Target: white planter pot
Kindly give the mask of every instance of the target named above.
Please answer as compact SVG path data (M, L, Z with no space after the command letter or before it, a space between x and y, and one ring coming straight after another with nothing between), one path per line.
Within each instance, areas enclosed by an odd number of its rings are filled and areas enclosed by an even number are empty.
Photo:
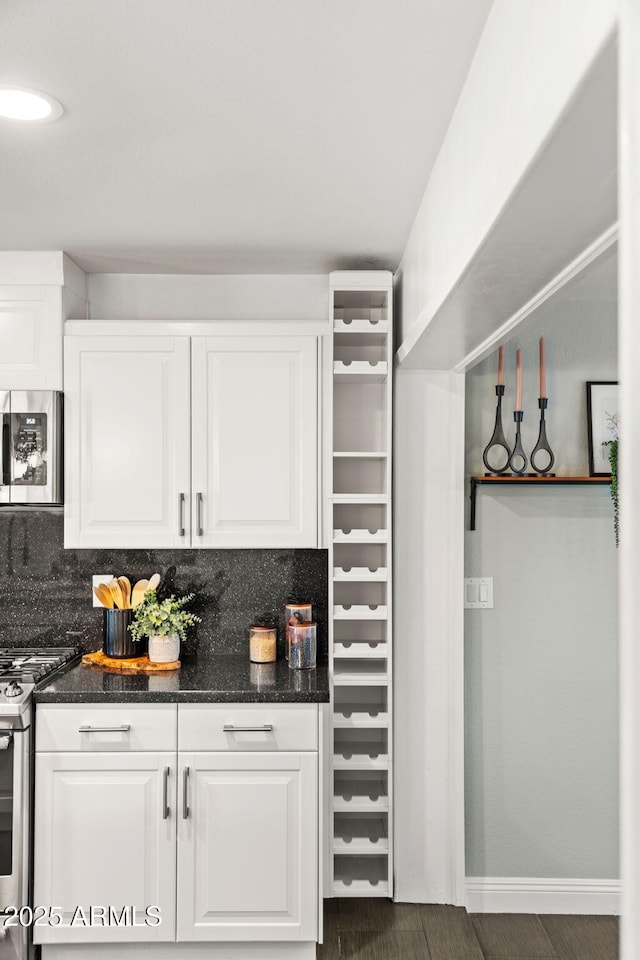
M161 663L178 661L180 652L180 639L177 635L169 636L155 636L149 636L148 649L148 655L151 662Z

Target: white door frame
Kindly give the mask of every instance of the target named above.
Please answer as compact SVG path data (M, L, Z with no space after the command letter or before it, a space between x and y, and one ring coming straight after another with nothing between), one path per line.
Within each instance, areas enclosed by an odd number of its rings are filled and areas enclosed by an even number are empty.
M619 552L620 667L621 795L621 844L622 912L621 960L635 960L640 954L640 759L640 644L638 640L637 590L640 579L640 497L624 494L636 489L640 466L640 289L640 64L640 8L636 0L622 0L620 10L619 145L620 187L619 313L618 336L621 422L623 427L620 473L621 501L621 540Z

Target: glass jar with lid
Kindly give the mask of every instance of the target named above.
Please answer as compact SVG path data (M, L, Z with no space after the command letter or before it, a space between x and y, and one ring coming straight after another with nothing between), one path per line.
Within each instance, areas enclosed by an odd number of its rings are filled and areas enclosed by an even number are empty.
M289 660L289 625L298 622L309 622L313 621L313 611L312 604L307 602L299 602L291 600L285 604L285 641L286 659Z
M289 646L289 668L294 669L310 669L316 667L317 635L316 623L312 621L294 622L289 624L288 642Z
M267 663L276 661L277 628L273 625L266 625L254 624L249 629L249 653L250 661L257 663Z

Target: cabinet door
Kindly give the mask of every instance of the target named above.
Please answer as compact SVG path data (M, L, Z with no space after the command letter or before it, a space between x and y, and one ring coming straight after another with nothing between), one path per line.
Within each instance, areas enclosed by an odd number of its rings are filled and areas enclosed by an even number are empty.
M60 287L48 285L1 285L0 290L0 385L2 389L35 390L62 390L62 291Z
M315 337L269 337L195 337L192 342L192 367L193 545L209 547L317 547L317 342Z
M189 546L190 431L189 426L189 337L66 336L65 349L65 547L172 548Z
M34 932L36 943L107 943L145 940L172 941L175 937L176 799L176 753L98 754L36 754L36 786L34 840L34 903L60 910L63 924L36 926ZM145 910L151 906L160 908L161 924L145 922ZM104 921L95 910L105 908ZM80 906L84 912L85 922L76 910Z
M317 857L318 835L317 783L317 753L294 754L179 753L179 774L185 784L178 826L178 940L316 940L317 931Z

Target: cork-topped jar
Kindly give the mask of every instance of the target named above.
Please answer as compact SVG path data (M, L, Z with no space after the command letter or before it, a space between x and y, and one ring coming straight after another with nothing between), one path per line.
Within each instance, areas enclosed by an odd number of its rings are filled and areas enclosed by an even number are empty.
M307 602L299 602L291 600L285 604L285 642L286 658L288 661L290 652L289 625L302 622L309 622L313 620L313 611L312 604Z
M265 663L274 662L276 658L277 628L272 625L252 625L249 629L249 649L250 661L257 663Z

